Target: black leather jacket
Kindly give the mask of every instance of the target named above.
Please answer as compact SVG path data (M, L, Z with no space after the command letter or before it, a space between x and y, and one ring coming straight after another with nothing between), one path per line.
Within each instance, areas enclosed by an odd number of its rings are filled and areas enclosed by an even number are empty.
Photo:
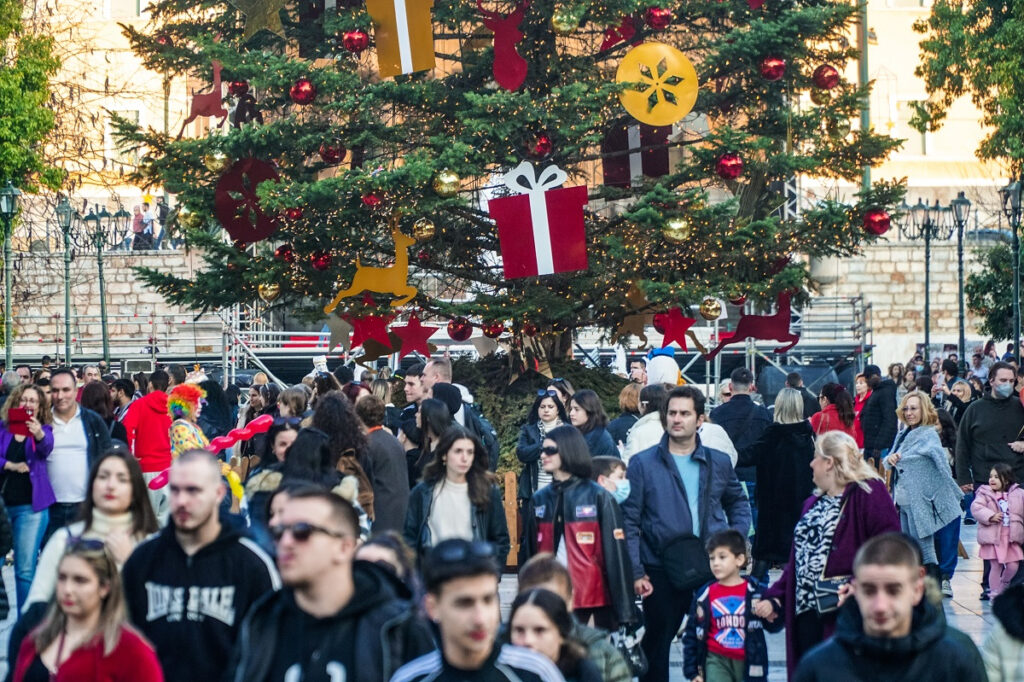
M510 547L510 541L501 492L497 487L492 485L490 499L486 508L473 506L474 512L472 521L473 539L492 543L495 547L496 556L500 565L504 566ZM423 481L415 486L410 493L409 503L404 526L403 535L407 544L416 551L418 557L422 558L433 544L428 523L434 498L434 488L438 481Z

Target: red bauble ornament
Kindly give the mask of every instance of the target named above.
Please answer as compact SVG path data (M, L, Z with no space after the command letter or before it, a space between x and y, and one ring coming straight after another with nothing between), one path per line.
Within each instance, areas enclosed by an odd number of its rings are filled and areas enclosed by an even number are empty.
M430 253L427 250L423 249L417 253L417 259L420 263L425 265L429 263L431 259Z
M470 338L472 334L473 326L469 320L463 317L457 317L449 322L447 326L447 332L450 338L456 341L464 341Z
M742 175L744 164L742 159L738 154L730 152L720 156L715 165L715 169L720 178L727 180L732 180Z
M296 80L290 89L289 94L292 101L297 104L302 105L307 105L313 102L316 96L317 92L316 86L308 79L303 77Z
M239 97L246 95L249 90L249 85L247 81L243 80L237 80L229 82L228 86L228 91L232 96Z
M554 144L550 136L546 134L539 134L528 146L528 150L530 155L535 158L542 159L546 158L552 154L554 148Z
M743 306L747 300L747 296L744 294L739 294L741 295L736 295L729 298L729 303L735 306Z
M865 213L863 220L864 229L868 232L875 235L882 235L889 231L891 227L891 218L887 211L880 209L873 209Z
M482 331L485 336L492 339L498 338L507 330L503 322L490 322L492 323L487 323L482 326Z
M321 158L325 163L332 164L340 163L345 157L346 151L345 147L339 144L332 144L324 143L320 145L318 152Z
M660 334L664 334L666 329L666 325L668 321L668 313L662 312L654 314L652 321L654 329Z
M817 88L825 90L829 90L838 85L840 78L840 74L836 68L827 64L823 64L816 68L812 76L812 80Z
M371 208L379 206L382 201L381 196L375 192L371 191L363 194L361 198L364 205Z
M645 14L645 21L647 25L656 30L662 30L667 28L671 24L673 17L673 13L669 8L653 7L647 10Z
M302 208L298 207L290 207L286 209L285 214L288 220L292 220L292 221L301 219L303 216L303 212Z
M351 53L358 54L364 51L369 46L369 37L367 33L359 29L355 29L344 33L342 37L342 44L344 48Z
M536 325L530 322L525 322L522 326L522 333L528 337L534 337L538 331Z
M778 81L784 76L786 68L786 62L783 58L775 56L769 56L762 59L760 66L760 71L763 78L769 81Z
M274 257L276 260L285 262L290 264L295 262L296 256L293 247L289 244L282 244L275 249L274 253Z
M321 271L325 271L331 266L333 259L330 253L320 250L311 254L310 259L311 266L316 270Z
M171 37L165 34L161 34L157 36L156 41L158 44L164 47L173 47L173 41Z

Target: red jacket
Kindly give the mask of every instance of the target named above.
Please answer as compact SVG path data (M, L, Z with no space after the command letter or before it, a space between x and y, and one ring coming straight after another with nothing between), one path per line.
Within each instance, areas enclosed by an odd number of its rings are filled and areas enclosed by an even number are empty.
M160 473L170 467L171 461L170 430L172 421L167 408L167 394L161 391L153 391L132 402L122 422L127 432L128 446L138 460L143 473Z
M164 677L153 647L132 629L123 626L118 643L109 656L103 656L103 639L97 639L92 643L74 650L66 661L61 665L52 679L56 682L163 682ZM22 641L15 667L13 678L14 682L22 682L26 673L38 654L33 632Z
M842 422L838 414L837 406L833 404L828 404L824 409L810 417L810 423L816 435L820 435L827 431L836 430L844 432L857 440L856 427L857 421L855 417L854 424L848 427ZM862 443L863 436L861 435L860 439Z
M855 414L854 429L854 437L859 448L864 448L864 436L861 424L861 413L868 399L870 398L872 391L869 390L861 397L854 396L854 410Z

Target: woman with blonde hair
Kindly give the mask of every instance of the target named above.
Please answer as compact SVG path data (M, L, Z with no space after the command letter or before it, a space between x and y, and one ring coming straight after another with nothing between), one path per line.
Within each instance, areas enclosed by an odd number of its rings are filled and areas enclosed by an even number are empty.
M773 609L784 613L787 645L787 667L791 677L804 653L831 635L835 629L837 603L819 584L825 578L837 583L852 575L853 559L858 549L867 539L884 533L900 531L898 514L880 476L864 459L853 437L840 431L829 431L818 437L810 465L815 492L804 502L800 518L795 527L793 546L782 575L764 594L764 600L754 608L759 617L770 617Z
M150 644L127 624L123 593L117 564L99 540L78 539L70 545L59 563L56 591L45 620L33 633L22 641L14 667L13 682L51 681L56 682L162 682L164 677L155 653Z
M895 469L897 474L894 489L894 499L899 508L899 515L902 530L918 541L922 551L923 563L928 573L941 583L942 579L935 549L934 534L961 515L960 502L963 494L951 476L947 457L938 432L939 420L934 406L925 394L915 390L904 396L897 411L897 417L905 427L897 436L890 453L883 461L886 469Z
M756 483L755 492L758 511L753 547L754 564L750 573L762 583L766 582L769 569L773 563L782 564L788 560L793 540L793 529L799 519L802 505L814 488L809 465L814 455L814 434L808 421L803 418L803 399L799 390L787 387L780 391L774 403L774 422L768 425L756 441L739 453L737 467L755 467Z

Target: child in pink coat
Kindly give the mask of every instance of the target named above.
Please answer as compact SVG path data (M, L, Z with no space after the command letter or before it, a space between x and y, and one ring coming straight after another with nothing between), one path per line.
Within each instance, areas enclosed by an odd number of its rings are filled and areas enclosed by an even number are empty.
M1024 490L1016 483L1012 468L1003 463L994 465L989 475L989 484L980 486L975 492L975 498L970 510L978 523L977 539L980 546L979 555L990 564L989 591L992 598L1005 590L1016 573L1020 563L1024 558Z

